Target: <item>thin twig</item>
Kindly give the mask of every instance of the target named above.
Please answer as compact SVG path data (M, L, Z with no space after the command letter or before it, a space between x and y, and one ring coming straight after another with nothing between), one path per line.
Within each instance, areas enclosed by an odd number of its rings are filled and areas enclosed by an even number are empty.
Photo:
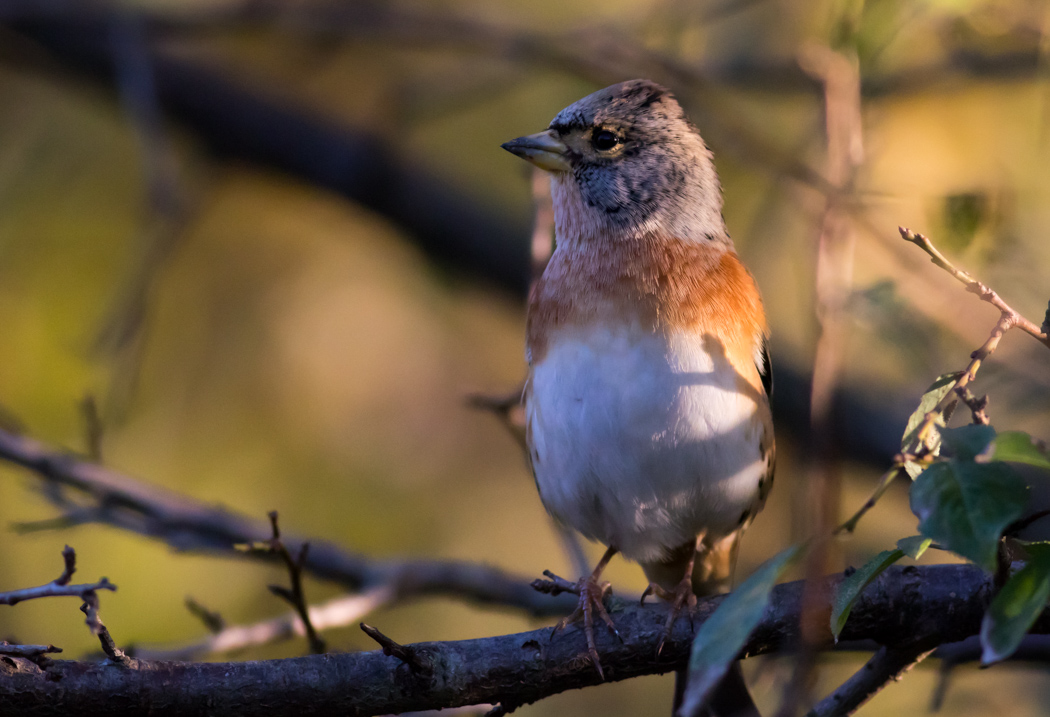
M920 446L924 446L939 417L962 397L969 396L968 387L975 379L977 373L985 360L994 352L1005 333L1012 328L1019 328L1050 348L1050 339L1045 331L1041 331L1035 325L1006 303L995 291L966 272L954 266L932 243L929 237L900 226L899 231L903 239L919 247L929 254L933 263L946 271L966 286L967 290L1000 310L1000 317L985 342L971 354L971 361L961 373L951 390L926 414L917 434Z
M281 539L277 511L271 511L268 515L272 530L272 536L269 541L248 546L253 550L264 550L279 556L288 571L291 584L290 588L270 584L267 589L293 606L303 624L310 649L313 654L321 654L327 651L325 642L320 636L312 623L309 608L306 601L302 581L303 566L309 551L309 542L301 543L298 554L294 557Z
M815 706L807 713L807 717L841 717L854 714L859 708L883 689L891 682L899 680L905 673L932 653L937 643L924 640L907 646L891 647L884 646L870 658L866 664L831 694Z
M32 658L52 653L61 653L62 649L52 645L41 645L13 644L6 641L0 641L0 655L15 657Z
M394 657L410 667L412 671L425 676L433 675L434 665L431 659L425 655L420 648L413 646L406 646L396 642L375 628L362 622L360 627L365 633L379 644L386 655Z
M210 610L193 598L194 597L186 596L184 603L188 611L200 620L213 636L222 633L227 627L225 621L220 613Z
M1017 326L1050 349L1050 338L1047 331L1041 329L1010 306L992 289L963 270L956 267L934 246L929 238L924 235L900 226L899 231L905 240L916 245L930 255L932 262L949 273L966 286L967 291L975 294L982 300L995 306L1009 321L1007 328Z
M838 535L844 533L853 533L859 521L878 501L889 488L896 478L904 473L903 462L895 462L894 466L882 476L873 492L861 507L846 521L837 528L833 534Z
M63 549L64 567L63 573L53 581L41 586L4 592L0 592L0 605L13 605L26 600L49 597L72 596L82 598L99 590L105 590L116 591L117 587L104 577L95 583L70 585L69 583L75 570L75 551L68 546Z
M103 651L111 661L125 667L133 667L137 665L137 661L130 657L123 651L117 647L105 624L103 623L99 614L100 606L97 593L92 591L83 595L84 601L80 609L86 616L85 622L91 630L99 639Z

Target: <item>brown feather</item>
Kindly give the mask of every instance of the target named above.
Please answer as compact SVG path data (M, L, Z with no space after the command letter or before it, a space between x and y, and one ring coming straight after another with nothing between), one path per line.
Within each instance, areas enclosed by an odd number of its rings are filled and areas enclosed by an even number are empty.
M752 277L734 252L721 245L649 235L638 238L561 246L530 294L527 328L527 344L531 363L542 362L548 346L558 332L602 322L619 323L635 321L656 331L692 330L712 337L721 345L729 362L753 389L762 392L761 377L754 359L768 330L760 297Z

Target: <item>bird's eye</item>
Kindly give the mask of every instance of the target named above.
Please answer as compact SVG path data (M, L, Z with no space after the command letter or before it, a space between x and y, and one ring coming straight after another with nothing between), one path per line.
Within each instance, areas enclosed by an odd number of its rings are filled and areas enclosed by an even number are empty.
M592 144L594 148L600 151L607 151L612 149L620 143L619 137L612 131L603 129L594 132L592 136Z

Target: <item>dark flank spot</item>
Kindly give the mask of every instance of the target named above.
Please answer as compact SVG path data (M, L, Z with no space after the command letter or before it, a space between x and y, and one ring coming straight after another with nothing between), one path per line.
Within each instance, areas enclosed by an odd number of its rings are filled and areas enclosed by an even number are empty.
M738 521L738 525L742 525L747 522L750 516L750 510L745 510Z

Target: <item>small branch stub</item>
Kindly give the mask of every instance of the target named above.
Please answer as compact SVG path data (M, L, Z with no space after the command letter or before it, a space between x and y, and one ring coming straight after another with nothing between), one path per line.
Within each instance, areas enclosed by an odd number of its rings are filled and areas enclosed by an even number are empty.
M434 669L431 660L412 647L400 644L385 635L375 628L361 621L360 626L365 633L379 644L386 655L394 657L404 663L415 673L426 676L432 675Z

